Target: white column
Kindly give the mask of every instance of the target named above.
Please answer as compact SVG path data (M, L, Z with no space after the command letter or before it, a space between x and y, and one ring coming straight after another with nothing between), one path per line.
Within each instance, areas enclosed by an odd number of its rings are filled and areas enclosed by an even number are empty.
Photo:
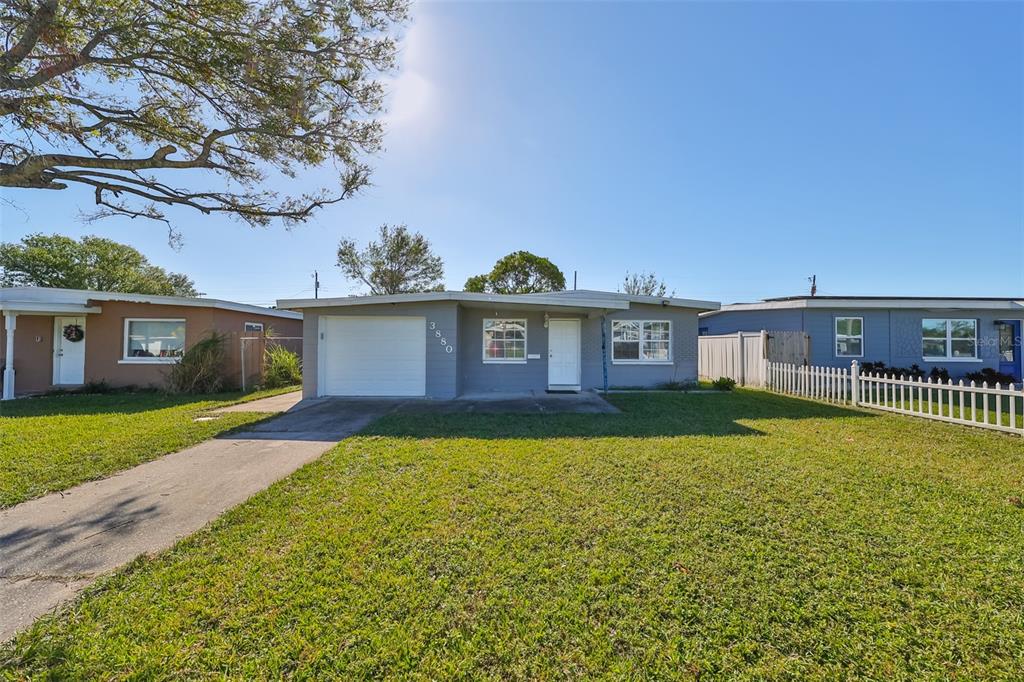
M3 378L3 391L2 400L9 400L14 398L15 380L15 373L13 365L14 353L14 337L16 325L16 313L6 312L5 317L6 341L5 366Z

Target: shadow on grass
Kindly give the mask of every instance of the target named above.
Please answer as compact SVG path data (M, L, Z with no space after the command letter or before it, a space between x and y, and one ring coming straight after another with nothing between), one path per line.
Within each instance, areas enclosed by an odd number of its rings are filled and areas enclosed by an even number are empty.
M761 431L741 423L746 420L799 419L871 419L875 414L758 391L738 391L724 394L682 394L610 395L607 400L622 411L616 414L480 414L400 411L377 420L362 431L362 435L423 438L481 438L485 439L579 437L631 437L763 435Z
M175 407L191 403L210 401L228 401L242 398L245 394L238 392L223 393L206 395L175 395L153 391L153 392L97 394L74 394L51 396L28 397L6 402L0 408L0 417L9 418L110 414L131 414Z

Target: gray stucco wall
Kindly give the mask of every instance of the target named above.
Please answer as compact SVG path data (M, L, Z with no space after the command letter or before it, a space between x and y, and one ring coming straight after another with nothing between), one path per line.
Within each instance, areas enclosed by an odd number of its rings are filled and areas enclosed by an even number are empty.
M322 316L402 316L425 317L427 326L426 341L426 397L445 399L454 398L458 393L457 385L459 346L457 342L458 320L458 307L456 303L443 301L434 303L393 305L389 304L332 308L328 307L304 309L304 338L303 397L317 397L317 369L318 319ZM436 331L454 347L452 353L447 352ZM435 324L435 329L430 329L431 322Z
M304 354L303 395L308 398L317 396L317 356L319 316L421 316L427 319L426 378L427 397L445 399L468 393L542 391L548 387L548 340L543 311L499 310L460 307L454 301L423 304L384 305L332 308L313 308L304 310ZM697 311L648 305L634 305L632 309L608 314L605 328L608 346L608 386L653 386L669 380L694 381L697 375ZM672 360L669 365L616 364L611 361L611 321L615 319L671 320L672 324ZM540 355L521 364L483 363L483 319L494 318L525 318L527 322L527 355ZM581 383L583 390L603 387L601 332L601 318L550 312L551 318L573 318L581 320ZM437 336L438 330L454 349L448 354ZM436 330L429 329L430 322L435 322Z
M548 375L547 360L548 344L547 330L543 325L543 312L525 312L521 310L488 310L464 307L461 311L460 348L460 379L463 393L498 392L518 392L547 389ZM490 318L527 319L527 355L540 354L540 359L528 359L523 364L483 363L483 321ZM558 314L551 317L576 317Z
M694 310L653 305L635 304L628 310L607 314L606 329L608 383L609 387L622 386L638 386L651 387L667 381L697 381L698 328L698 313ZM672 364L615 364L611 358L611 321L618 319L670 320L672 324ZM601 345L601 318L591 318L583 322L583 356L582 363L583 389L603 388Z
M461 313L460 348L460 376L462 393L493 392L542 391L548 388L548 336L543 324L544 313L500 310L463 309ZM697 374L697 312L692 310L635 304L630 310L611 313L607 316L606 329L608 348L608 386L653 386L670 380L695 381ZM672 322L672 364L645 365L641 364L614 364L611 360L611 321L617 319L668 320ZM494 318L525 318L527 322L527 354L538 354L541 358L528 360L525 364L484 363L482 357L483 348L482 331L483 319ZM581 386L584 390L601 388L603 384L601 334L601 318L551 312L551 318L572 318L581 320Z

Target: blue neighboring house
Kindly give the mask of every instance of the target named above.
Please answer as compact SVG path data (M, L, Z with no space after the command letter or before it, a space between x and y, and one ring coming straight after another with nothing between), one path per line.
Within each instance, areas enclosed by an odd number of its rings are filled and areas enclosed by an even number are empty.
M981 298L794 296L768 299L759 302L730 304L699 316L699 332L705 336L747 331L801 331L810 337L809 363L816 366L848 367L853 359L862 362L882 362L891 367L909 367L915 364L927 371L937 367L947 369L954 379L987 367L1022 380L1021 334L1024 317L1024 298Z

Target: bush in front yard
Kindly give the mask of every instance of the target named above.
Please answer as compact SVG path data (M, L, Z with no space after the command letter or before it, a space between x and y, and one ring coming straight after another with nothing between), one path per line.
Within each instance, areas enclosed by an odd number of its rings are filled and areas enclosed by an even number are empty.
M279 345L275 345L267 348L264 354L264 368L263 388L276 388L298 384L302 381L301 362L297 354Z
M727 377L720 377L712 382L712 386L715 390L724 391L730 391L734 389L737 383L734 379Z
M208 337L201 340L185 351L179 362L171 366L167 376L167 389L173 393L215 393L223 388L226 380L225 373L226 352L225 347L226 336L212 331Z

